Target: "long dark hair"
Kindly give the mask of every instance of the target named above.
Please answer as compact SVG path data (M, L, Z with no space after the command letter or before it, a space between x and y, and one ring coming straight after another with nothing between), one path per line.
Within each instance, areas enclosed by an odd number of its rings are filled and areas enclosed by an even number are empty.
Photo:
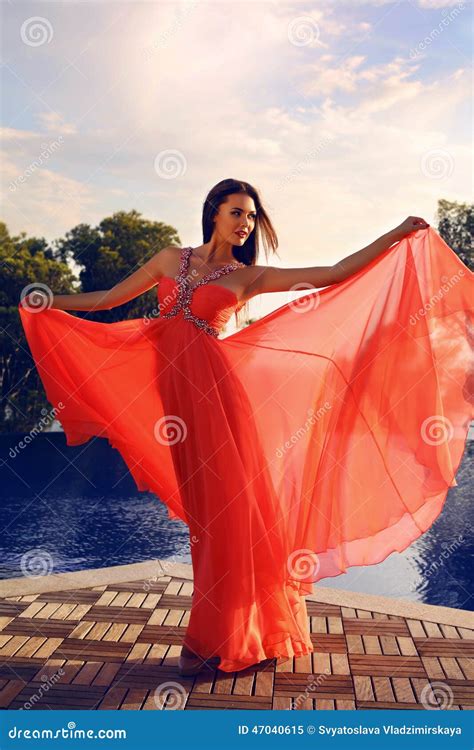
M247 265L256 265L261 242L263 246L266 260L268 261L269 252L277 253L278 239L276 232L259 196L257 189L248 182L229 178L221 181L212 187L206 197L203 205L202 218L203 244L209 242L214 230L213 218L217 212L220 205L227 201L228 196L238 193L244 193L253 199L256 209L256 220L254 229L243 246L232 246L232 252L235 259ZM236 323L239 324L240 320L239 316L242 312L244 317L248 317L248 301L235 312Z

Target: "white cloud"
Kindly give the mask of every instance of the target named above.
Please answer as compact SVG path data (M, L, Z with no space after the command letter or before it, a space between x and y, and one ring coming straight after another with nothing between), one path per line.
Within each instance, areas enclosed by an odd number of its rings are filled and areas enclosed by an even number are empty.
M44 103L36 114L37 133L30 117L15 128L5 128L2 136L8 147L6 183L17 178L36 160L42 144L63 134L63 146L14 193L8 192L3 214L11 230L57 238L79 222L96 223L116 210L136 208L148 218L175 225L184 244L199 244L202 200L211 185L228 176L248 180L259 189L280 236L280 257L270 262L287 266L331 263L364 245L413 213L432 221L438 197L465 200L470 187L469 137L462 132L459 111L470 99L470 70L444 64L441 73L430 68L427 84L422 59L408 60L396 52L407 48L405 38L384 48L380 37L374 49L369 42L339 63L338 42L347 42L346 47L373 28L363 9L350 15L319 3L308 13L317 22L327 49L292 45L287 37L288 22L299 12L297 4L257 3L231 6L218 13L217 6L198 3L187 15L179 16L176 3L130 5L122 20L108 28L106 6L95 20L98 30L95 45L78 24L75 36L55 30L55 75L68 66L58 85L47 88L51 71L37 84L57 114L45 114ZM446 149L454 161L454 171L443 180L431 179L420 171L420 160L431 149ZM186 172L173 180L160 178L154 168L155 156L164 149L177 149L185 158ZM258 310L278 305L278 295L266 295ZM74 10L77 22L88 5L79 3ZM33 63L28 61L22 77L31 76ZM67 61L76 60L80 75Z
M74 123L67 123L59 113L50 111L51 112L41 112L38 116L38 120L45 130L57 134L71 135L77 133L77 128Z

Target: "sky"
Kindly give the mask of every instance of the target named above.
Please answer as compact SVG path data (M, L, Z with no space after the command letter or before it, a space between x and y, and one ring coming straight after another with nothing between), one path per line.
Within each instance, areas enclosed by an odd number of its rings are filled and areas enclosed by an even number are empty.
M279 236L278 256L268 258L271 265L288 267L332 264L376 239L411 215L421 216L434 225L437 200L472 201L472 37L472 3L437 0L369 0L296 2L264 1L123 2L116 0L65 2L24 2L5 0L0 6L3 27L1 132L3 216L11 234L25 233L53 241L81 222L94 226L116 211L136 209L146 218L175 226L183 246L202 244L201 215L203 201L211 186L228 176L248 181L257 188ZM251 315L258 317L286 302L286 295L266 294L251 300Z

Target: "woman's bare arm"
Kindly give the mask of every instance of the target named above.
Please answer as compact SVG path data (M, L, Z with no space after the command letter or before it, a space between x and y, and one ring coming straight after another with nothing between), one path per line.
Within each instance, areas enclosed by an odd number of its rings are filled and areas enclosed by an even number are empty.
M430 225L418 217L409 217L397 227L381 236L364 248L344 258L332 266L316 266L300 268L286 268L254 266L249 278L244 298L248 299L255 295L268 292L277 292L294 290L298 292L298 285L308 285L316 288L323 287L342 281L355 273L410 232L426 228Z
M53 295L52 302L48 307L56 309L90 311L108 310L121 305L139 296L157 284L164 271L164 258L173 247L169 246L159 251L136 271L110 289L76 294Z

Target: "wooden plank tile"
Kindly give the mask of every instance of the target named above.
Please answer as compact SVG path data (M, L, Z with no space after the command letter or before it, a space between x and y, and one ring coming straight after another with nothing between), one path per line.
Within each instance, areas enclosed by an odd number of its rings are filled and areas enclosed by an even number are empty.
M421 621L417 620L406 619L406 624L409 630L412 638L418 637L416 638L422 638L426 636L426 633L424 629Z
M344 630L345 634L372 635L403 636L411 636L406 621L381 620L379 619L370 620L357 618L344 618Z
M441 679L441 680L445 678L445 674L443 670L439 659L435 657L422 656L421 659L428 677L437 679Z
M127 643L112 643L104 641L91 640L70 638L66 638L57 648L53 653L54 658L79 659L86 661L122 661L126 657L130 650L131 646Z
M163 594L160 598L158 605L160 608L171 609L191 609L192 603L192 596L186 596L167 594Z
M44 665L46 660L32 657L23 658L12 657L8 658L0 658L0 678L8 680L18 680L28 682L33 679L40 668Z
M347 646L347 652L355 654L364 654L365 652L364 641L360 635L346 635L345 638ZM381 649L378 647L379 651Z
M94 604L101 598L101 593L90 589L72 589L70 590L46 592L39 594L36 601L43 602L62 602L71 603L75 605L80 604Z
M62 620L39 620L35 618L16 618L4 629L3 633L15 635L34 635L46 637L59 637L63 638L68 636L75 627L75 623Z
M47 640L46 638L42 637L30 637L26 642L16 653L16 657L26 657L35 656L37 652L41 647Z
M357 702L361 701L366 702L371 701L375 701L375 697L372 684L371 678L367 676L354 675L353 677L354 691L356 696Z
M443 634L438 624L424 620L423 625L426 632L429 637L438 638L442 638Z
M417 703L405 703L386 701L357 701L357 708L360 710L370 709L387 710L419 710L426 709L424 705Z
M225 695L212 693L208 694L201 693L197 693L193 690L189 696L185 708L187 710L209 710L224 709L229 710L233 709L240 710L269 710L273 707L270 699L264 696Z
M24 687L24 682L20 680L10 680L0 691L0 708L5 709L10 708L12 703L22 691Z
M396 677L392 679L393 690L397 702L406 702L415 703L417 702L417 698L415 694L411 683L409 678L400 678Z
M333 634L311 633L310 637L314 647L315 651L324 652L347 653L347 648L346 639L344 635L340 634Z
M136 688L138 689L132 689L128 691L120 707L121 710L140 710L149 692L149 691L142 689Z
M41 694L36 708L79 708L133 710L174 710L181 700L184 710L240 709L311 710L349 710L393 708L427 709L425 697L430 691L430 681L442 681L451 700L448 710L472 710L474 705L474 630L406 618L382 612L305 601L314 652L302 657L271 659L230 675L217 669L218 659L210 660L201 674L185 678L178 675L177 662L190 617L193 591L192 580L166 577L75 590L9 597L0 601L0 695L20 709L33 694L30 685L40 690L47 680L54 681L51 699ZM164 685L164 695L160 694L159 685ZM89 688L99 693L84 693Z
M314 602L307 599L306 602L307 612L308 616L312 616L327 617L331 616L334 617L341 617L341 607L337 605L325 604L327 603Z
M8 601L4 599L0 599L0 616L14 617L22 613L26 609L31 605L23 602L18 602Z
M474 641L459 639L450 639L439 637L428 637L426 638L414 638L414 642L419 654L425 656L438 656L474 658Z
M121 663L114 662L116 663L103 663L103 665L95 678L92 683L93 686L108 686L112 683L115 676L121 668Z
M84 638L84 640L102 640L106 634L112 626L112 622L102 622L93 624L93 626Z
M255 695L263 696L271 699L273 694L274 676L274 672L273 668L271 669L259 671L256 675L255 691Z
M314 675L291 673L280 673L275 675L274 690L274 696L292 696L294 699L301 695L305 697L312 697L322 699L354 699L354 689L351 677L347 675Z
M32 682L25 686L12 702L9 707L11 709L19 709L27 702L29 705L29 710L64 709L79 709L88 710L95 709L102 698L103 694L104 688L94 688L90 686L58 684L49 686L46 692L43 683L36 683Z
M412 638L410 637L397 637L396 639L399 651L403 655L418 655L416 647Z
M426 675L425 669L420 658L413 656L397 656L371 655L349 654L349 662L352 675L385 676L409 677L414 676L422 677Z
M137 642L143 642L178 645L182 646L185 633L185 628L174 626L146 625L136 639Z
M72 684L91 685L103 665L103 662L96 661L98 662L89 661L91 662L86 662L77 674L72 681Z
M150 616L150 611L145 608L128 606L100 606L96 605L91 607L86 616L88 621L101 622L130 623L147 623Z
M120 708L123 701L127 692L127 688L117 687L109 688L98 704L97 707L98 710L115 710Z
M463 628L459 628L461 627L457 628L458 632L463 639L468 639L473 640L474 638L474 631L473 629Z
M458 664L456 659L452 657L440 657L439 659L444 672L448 678L460 679L463 680L464 676L460 667Z
M362 637L363 650L362 653L371 654L382 654L382 650L380 638L377 636L365 635L365 633Z
M456 660L462 670L464 675L466 679L474 679L474 660L466 658L459 658Z
M152 593L158 594L164 592L170 580L161 580L157 579L156 581L144 579L139 581L124 583L109 584L106 589L108 591L120 592L145 593L145 594Z

